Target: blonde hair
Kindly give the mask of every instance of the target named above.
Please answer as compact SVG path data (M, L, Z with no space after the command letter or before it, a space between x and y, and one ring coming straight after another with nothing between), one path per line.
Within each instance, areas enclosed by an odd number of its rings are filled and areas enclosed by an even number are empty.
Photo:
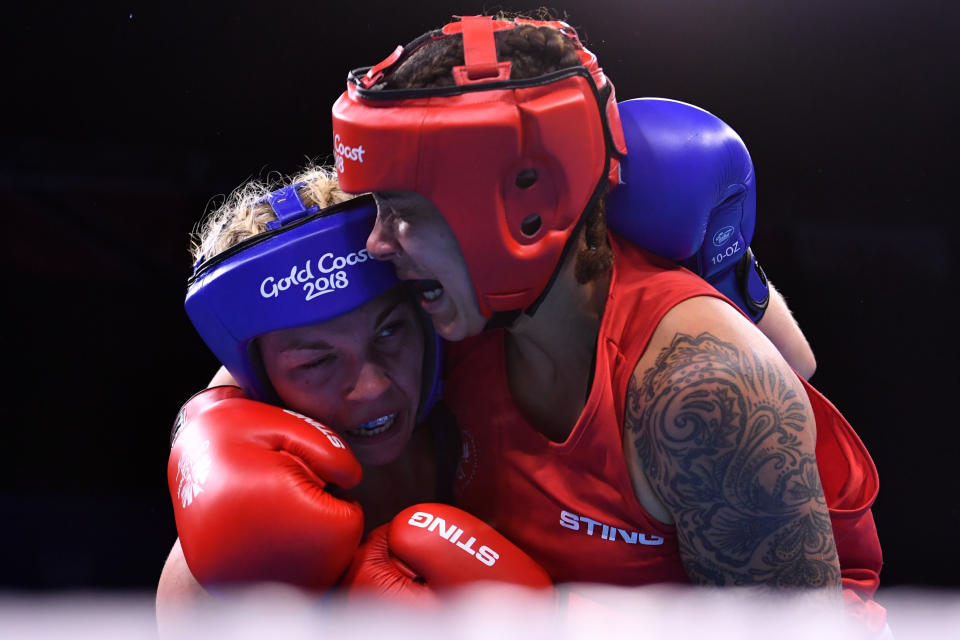
M324 208L354 198L340 189L334 170L328 167L309 165L293 178L268 181L252 180L239 187L227 197L219 207L204 216L190 236L190 251L194 261L207 260L241 242L267 230L267 223L277 218L270 205L261 201L264 196L279 188L300 182L304 183L298 189L299 196L306 207L317 206Z

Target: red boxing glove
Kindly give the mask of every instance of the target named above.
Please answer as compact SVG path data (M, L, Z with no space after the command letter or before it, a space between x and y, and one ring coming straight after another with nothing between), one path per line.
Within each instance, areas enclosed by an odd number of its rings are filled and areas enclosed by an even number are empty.
M350 489L362 480L361 466L347 446L331 429L296 413L245 398L240 388L219 387L200 392L185 404L177 418L167 473L178 533L186 561L195 578L204 586L249 582L281 582L312 590L325 590L333 586L349 564L363 535L363 512L356 503L335 498L324 489L328 482Z
M552 587L552 581L544 569L524 552L494 529L471 514L449 505L428 503L413 506L401 511L391 522L373 530L358 551L341 585L346 589L348 598L367 595L432 603L440 591L482 581L504 583L531 588L545 589Z

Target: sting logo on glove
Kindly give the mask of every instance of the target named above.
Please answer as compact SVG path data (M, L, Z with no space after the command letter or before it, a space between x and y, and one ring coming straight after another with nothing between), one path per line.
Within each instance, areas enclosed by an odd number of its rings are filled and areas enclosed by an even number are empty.
M418 511L409 518L408 524L436 533L442 538L455 545L467 553L475 556L481 563L492 567L500 556L497 552L483 544L475 551L473 547L477 540L474 536L470 536L466 542L458 541L465 531L456 525L451 523L448 528L444 519L423 511Z
M334 431L321 423L295 411L283 409L284 412L302 420L314 427L326 436L332 446L341 449L345 449L347 448L345 444Z

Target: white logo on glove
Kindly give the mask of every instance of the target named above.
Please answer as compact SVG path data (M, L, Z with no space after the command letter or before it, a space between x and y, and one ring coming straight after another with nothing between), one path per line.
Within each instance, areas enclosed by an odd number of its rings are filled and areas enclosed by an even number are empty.
M493 566L499 557L498 553L485 545L481 545L476 551L472 547L478 541L473 535L465 542L458 541L465 531L452 523L448 529L444 519L436 517L429 513L418 511L409 518L408 524L433 532L437 532L440 537L455 545L487 566Z
M323 433L334 447L342 449L346 449L347 448L343 441L342 441L335 432L321 423L306 416L291 410L283 409L284 412L306 422Z
M209 439L199 443L195 443L187 448L178 463L178 489L177 493L183 508L188 507L203 490L202 486L209 475L212 464L208 451L210 444Z
M735 232L734 226L725 226L715 233L713 237L713 242L715 246L721 246L729 240Z

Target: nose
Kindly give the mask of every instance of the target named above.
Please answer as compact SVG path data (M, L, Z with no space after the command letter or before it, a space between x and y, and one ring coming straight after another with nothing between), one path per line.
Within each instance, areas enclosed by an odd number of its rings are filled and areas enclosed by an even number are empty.
M390 223L384 220L384 216L379 211L374 226L367 238L366 247L368 253L376 259L381 260L388 260L400 253L400 248Z
M386 374L380 365L370 362L363 362L360 367L353 385L346 395L346 399L357 402L362 402L375 400L385 393L392 383L390 378Z

